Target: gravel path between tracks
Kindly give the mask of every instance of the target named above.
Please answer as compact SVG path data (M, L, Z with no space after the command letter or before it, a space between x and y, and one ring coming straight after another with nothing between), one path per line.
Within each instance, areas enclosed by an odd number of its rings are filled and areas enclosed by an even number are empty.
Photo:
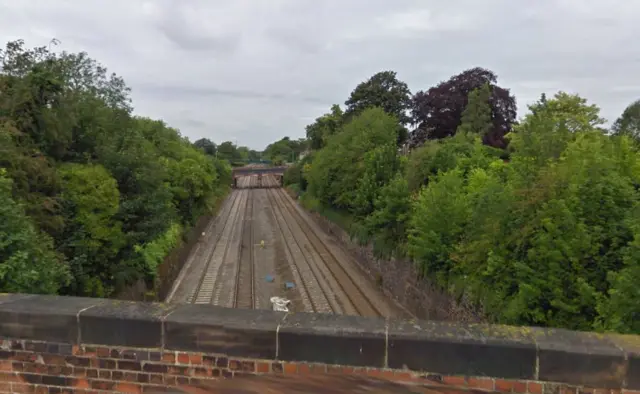
M313 220L289 195L279 188L256 188L277 186L277 182L270 176L266 175L261 178L253 176L238 179L238 189L234 189L223 205L219 215L209 223L204 237L194 248L167 298L167 302L186 303L207 303L229 307L236 305L236 299L241 300L239 307L251 307L252 303L247 301L248 294L254 294L253 307L260 309L272 309L270 298L274 296L284 297L291 301L289 307L292 312L308 312L394 316L399 315L400 311L359 269L356 262L327 234L323 232ZM286 289L285 283L294 283L293 289ZM238 283L242 286L240 294L235 291Z

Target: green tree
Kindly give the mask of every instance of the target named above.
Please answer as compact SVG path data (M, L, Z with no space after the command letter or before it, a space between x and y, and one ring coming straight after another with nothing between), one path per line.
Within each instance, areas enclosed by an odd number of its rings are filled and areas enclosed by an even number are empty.
M411 122L407 112L411 106L411 93L406 83L397 79L397 73L393 71L382 71L375 74L367 80L361 83L351 92L350 97L345 101L346 108L345 115L349 118L360 113L368 108L378 107L382 108L385 112L395 117L403 127Z
M612 131L614 135L627 135L632 137L637 140L640 139L640 100L637 100L626 107L622 114L615 122L612 127Z
M308 174L309 191L325 205L341 209L350 210L355 208L357 190L356 186L366 171L363 161L367 153L381 146L395 143L398 123L395 118L387 114L380 107L366 110L346 124L341 131L329 139L326 147L316 153L310 170Z
M217 148L215 142L214 144L211 140L204 138L203 138L194 142L194 146L198 148L203 150L205 154L212 156L216 155Z
M333 104L330 112L316 119L314 123L306 126L306 135L310 149L318 150L325 146L327 139L338 132L341 128L343 124L343 112L339 105Z
M65 286L69 279L68 269L53 251L53 245L51 239L46 235L38 232L30 219L25 213L23 207L12 198L12 181L6 176L6 172L0 168L0 292L25 293L44 293L55 294L61 286Z
M86 165L69 163L61 166L60 171L62 183L62 197L67 224L61 247L68 259L73 277L69 290L71 294L103 297L111 292L103 284L111 283L112 276L117 271L116 256L124 245L120 222L114 219L119 210L120 195L115 179L101 165ZM99 278L99 284L94 278Z
M478 135L483 137L489 133L493 127L492 122L492 111L489 102L491 95L491 89L489 84L485 84L474 90L469 95L468 102L461 116L461 123L457 130L457 133L468 133Z

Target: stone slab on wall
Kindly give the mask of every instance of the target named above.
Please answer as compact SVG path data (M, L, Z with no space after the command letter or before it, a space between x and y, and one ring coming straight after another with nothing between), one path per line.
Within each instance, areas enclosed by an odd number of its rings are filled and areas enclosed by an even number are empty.
M153 391L168 387L197 388L212 380L250 374L295 374L318 373L361 374L395 380L449 385L507 392L539 394L558 393L614 393L640 394L640 338L636 336L605 335L548 329L423 321L406 321L348 316L232 309L200 305L175 305L68 297L0 294L0 392L91 392L95 390L127 392Z

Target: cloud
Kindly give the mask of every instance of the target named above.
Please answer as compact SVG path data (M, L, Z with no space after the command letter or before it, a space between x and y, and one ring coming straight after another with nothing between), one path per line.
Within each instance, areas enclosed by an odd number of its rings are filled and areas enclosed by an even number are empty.
M163 119L193 140L204 137L220 142L228 139L258 149L286 135L295 138L304 136L304 126L337 103L343 104L354 87L377 71L393 69L414 91L423 90L467 68L478 66L490 68L499 75L499 83L516 94L521 114L543 91L550 95L559 90L579 93L601 107L603 116L613 121L629 103L640 97L635 77L640 65L640 54L632 44L640 32L636 19L640 12L640 3L626 0L545 0L526 2L503 0L454 0L446 2L431 0L323 0L229 0L93 0L89 2L70 0L0 0L0 35L8 40L24 38L28 46L47 45L54 36L61 41L60 49L85 52L128 81L137 114Z

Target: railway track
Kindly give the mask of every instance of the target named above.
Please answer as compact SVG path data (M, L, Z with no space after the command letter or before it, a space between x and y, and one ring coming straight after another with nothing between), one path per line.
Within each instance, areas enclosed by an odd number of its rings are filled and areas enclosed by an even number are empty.
M242 224L242 240L240 246L240 260L238 264L235 285L235 295L233 305L235 308L256 309L258 308L255 295L255 284L254 249L255 245L254 238L254 191L249 190L249 196L247 202L245 214L245 218Z
M291 198L282 189L278 189L271 192L277 196L283 213L288 214L293 220L309 242L316 255L320 257L321 261L316 261L324 279L328 282L326 286L331 288L332 292L340 296L338 298L343 309L342 313L359 315L366 316L382 316L385 314L383 310L379 309L364 291L356 285L352 273L348 272L331 251L331 249L315 232L304 219L300 213L296 208ZM335 313L341 313L340 311L334 309Z
M303 214L289 195L279 187L279 180L273 176L265 175L260 179L256 176L238 178L237 186L223 206L218 218L207 226L207 239L195 246L166 301L173 301L174 295L178 302L215 305L247 309L271 308L268 299L272 295L287 294L285 290L256 280L258 271L262 275L272 272L273 266L257 265L257 252L261 263L276 264L265 260L269 254L269 249L259 252L260 240L256 238L256 226L263 231L273 231L280 255L279 262L295 285L296 308L309 312L372 316L387 316L389 312L388 304L379 297L371 284L367 287L363 282L364 277L351 262L326 235L320 231L316 224ZM272 215L268 217L269 230L264 230L264 208L271 211ZM268 202L267 207L256 209L256 200L264 201L265 195ZM262 193L259 199L254 193ZM279 284L285 284L281 277ZM257 187L265 190L252 190Z
M214 292L223 262L227 256L231 242L232 235L236 227L238 221L238 217L241 213L240 206L246 202L246 191L238 191L234 201L234 205L222 231L219 236L213 249L207 260L207 264L199 284L194 292L194 297L188 299L188 303L203 304L208 304L215 303L214 296L219 294L215 294Z

